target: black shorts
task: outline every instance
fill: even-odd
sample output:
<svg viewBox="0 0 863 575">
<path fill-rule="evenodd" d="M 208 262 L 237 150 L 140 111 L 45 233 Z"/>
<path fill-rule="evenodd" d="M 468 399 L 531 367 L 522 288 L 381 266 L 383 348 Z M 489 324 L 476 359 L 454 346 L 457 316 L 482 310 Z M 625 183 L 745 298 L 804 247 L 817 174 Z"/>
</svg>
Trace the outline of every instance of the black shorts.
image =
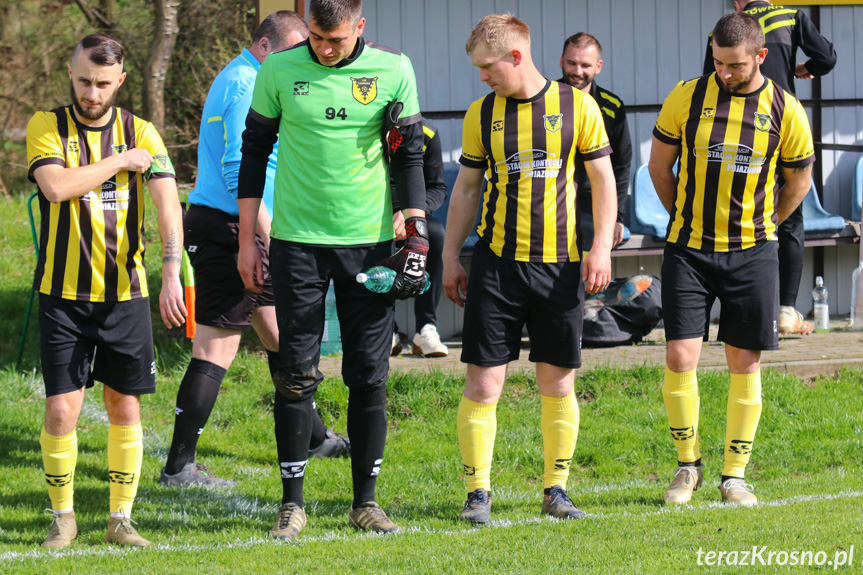
<svg viewBox="0 0 863 575">
<path fill-rule="evenodd" d="M 581 364 L 581 345 L 584 293 L 580 262 L 550 263 L 521 262 L 502 258 L 494 254 L 486 242 L 479 241 L 473 253 L 464 316 L 462 362 L 485 367 L 499 366 L 518 359 L 521 345 L 522 329 L 526 324 L 531 343 L 530 361 L 546 363 L 565 368 L 579 368 Z"/>
<path fill-rule="evenodd" d="M 39 293 L 39 315 L 42 369 L 47 397 L 62 394 L 93 386 L 94 379 L 125 395 L 141 395 L 155 392 L 155 366 L 152 330 L 148 297 L 121 302 L 84 302 L 68 300 Z"/>
<path fill-rule="evenodd" d="M 667 340 L 689 339 L 701 337 L 707 338 L 710 311 L 715 300 L 719 299 L 721 307 L 718 339 L 735 347 L 751 350 L 778 350 L 777 318 L 778 314 L 778 242 L 768 241 L 746 250 L 727 252 L 703 252 L 670 244 L 666 245 L 662 270 L 662 292 L 663 316 Z"/>
<path fill-rule="evenodd" d="M 393 305 L 384 295 L 371 292 L 355 280 L 357 274 L 368 269 L 393 253 L 393 242 L 389 241 L 369 246 L 330 247 L 310 245 L 273 239 L 270 245 L 277 318 L 280 335 L 280 364 L 291 381 L 302 381 L 307 389 L 317 386 L 324 378 L 318 369 L 325 317 L 325 298 L 331 278 L 333 282 L 343 351 L 342 374 L 345 384 L 352 388 L 386 383 L 388 374 L 394 319 Z"/>
<path fill-rule="evenodd" d="M 196 288 L 196 323 L 207 326 L 235 330 L 247 330 L 250 326 L 254 308 L 274 305 L 272 282 L 269 273 L 269 259 L 263 238 L 255 236 L 263 266 L 265 279 L 262 294 L 257 294 L 245 288 L 237 268 L 239 223 L 238 216 L 233 216 L 212 208 L 192 204 L 184 218 L 185 237 L 184 242 L 194 269 Z"/>
</svg>

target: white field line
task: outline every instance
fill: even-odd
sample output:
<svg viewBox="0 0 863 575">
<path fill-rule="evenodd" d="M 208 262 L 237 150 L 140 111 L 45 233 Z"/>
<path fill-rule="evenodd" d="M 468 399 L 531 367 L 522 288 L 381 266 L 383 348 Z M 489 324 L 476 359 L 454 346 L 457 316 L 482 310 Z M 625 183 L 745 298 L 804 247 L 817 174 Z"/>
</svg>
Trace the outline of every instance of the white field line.
<svg viewBox="0 0 863 575">
<path fill-rule="evenodd" d="M 25 552 L 9 552 L 0 554 L 0 561 L 23 561 L 29 559 L 51 559 L 61 557 L 79 557 L 126 556 L 139 550 L 103 546 L 105 547 L 82 549 L 69 549 L 55 552 L 36 549 Z M 153 545 L 143 552 L 181 552 L 220 551 L 261 546 L 277 546 L 287 544 L 267 538 L 254 537 L 247 539 L 220 543 L 171 545 L 161 544 Z M 480 529 L 495 528 L 499 529 L 561 521 L 560 520 L 544 516 L 514 520 L 493 520 L 487 527 L 471 529 L 440 529 L 415 527 L 404 529 L 400 535 L 418 533 L 443 536 L 462 536 L 478 533 Z M 653 511 L 634 512 L 591 513 L 584 519 L 596 521 L 619 518 L 646 517 L 671 514 L 684 514 L 716 510 L 732 510 L 733 508 L 720 502 L 701 505 L 688 505 L 676 507 L 662 507 Z M 802 495 L 760 503 L 764 507 L 782 507 L 802 503 L 862 498 L 863 491 L 847 490 L 836 493 L 816 495 Z M 288 544 L 295 545 L 303 545 L 320 542 L 343 541 L 358 538 L 376 538 L 382 535 L 370 534 L 348 535 L 330 532 L 317 536 L 302 537 Z"/>
</svg>

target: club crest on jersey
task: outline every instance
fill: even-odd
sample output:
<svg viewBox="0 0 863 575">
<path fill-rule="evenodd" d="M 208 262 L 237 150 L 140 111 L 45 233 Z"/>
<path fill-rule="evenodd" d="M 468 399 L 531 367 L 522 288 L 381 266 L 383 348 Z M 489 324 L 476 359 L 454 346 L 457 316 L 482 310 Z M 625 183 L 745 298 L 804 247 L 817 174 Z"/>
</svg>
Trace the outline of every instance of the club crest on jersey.
<svg viewBox="0 0 863 575">
<path fill-rule="evenodd" d="M 355 99 L 362 104 L 366 105 L 375 100 L 377 96 L 377 84 L 376 86 L 377 77 L 371 78 L 352 78 L 352 94 Z"/>
<path fill-rule="evenodd" d="M 162 172 L 173 172 L 173 167 L 171 161 L 167 155 L 153 155 L 153 165 L 151 168 L 154 172 L 157 169 Z"/>
<path fill-rule="evenodd" d="M 768 114 L 757 113 L 756 111 L 755 116 L 755 126 L 758 131 L 764 132 L 768 132 L 770 128 L 771 122 L 771 116 Z"/>
<path fill-rule="evenodd" d="M 544 120 L 544 126 L 547 132 L 554 133 L 560 131 L 562 124 L 563 113 L 559 114 L 552 114 L 543 116 Z"/>
<path fill-rule="evenodd" d="M 715 117 L 715 109 L 713 108 L 705 108 L 702 110 L 701 117 L 702 119 L 711 118 Z"/>
<path fill-rule="evenodd" d="M 503 120 L 495 120 L 492 124 L 492 132 L 497 132 L 502 131 L 504 127 L 504 123 Z"/>
</svg>

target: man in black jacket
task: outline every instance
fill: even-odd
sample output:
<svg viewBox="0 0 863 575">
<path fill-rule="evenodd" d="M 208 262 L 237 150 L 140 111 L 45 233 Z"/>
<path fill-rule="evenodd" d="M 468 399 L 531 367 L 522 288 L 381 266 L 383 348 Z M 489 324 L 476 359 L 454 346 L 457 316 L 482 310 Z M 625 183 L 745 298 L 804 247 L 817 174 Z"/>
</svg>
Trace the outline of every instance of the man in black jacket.
<svg viewBox="0 0 863 575">
<path fill-rule="evenodd" d="M 580 32 L 571 36 L 565 41 L 560 64 L 563 76 L 559 81 L 570 85 L 592 96 L 600 107 L 604 124 L 612 149 L 611 160 L 616 182 L 617 196 L 617 217 L 614 230 L 613 244 L 617 246 L 623 239 L 624 227 L 623 220 L 627 204 L 627 197 L 632 156 L 632 148 L 624 104 L 618 96 L 605 89 L 598 86 L 594 80 L 595 75 L 599 74 L 603 65 L 601 45 L 595 37 L 585 32 Z M 584 229 L 586 220 L 592 223 L 590 183 L 585 170 L 583 160 L 579 157 L 576 164 L 577 202 L 579 211 L 588 216 L 581 219 Z M 592 230 L 582 230 L 589 233 L 583 236 L 583 245 L 589 246 L 592 239 Z"/>
<path fill-rule="evenodd" d="M 759 21 L 765 36 L 765 45 L 769 52 L 760 68 L 763 75 L 796 96 L 794 79 L 809 79 L 829 73 L 835 67 L 837 56 L 831 42 L 824 38 L 805 13 L 796 9 L 773 5 L 768 0 L 734 0 L 735 9 L 751 15 Z M 795 308 L 803 264 L 804 246 L 803 203 L 779 226 L 779 260 L 780 310 L 778 318 L 778 329 L 780 334 L 807 334 L 812 332 L 814 325 L 803 320 L 802 315 Z M 708 41 L 704 65 L 704 74 L 714 73 L 714 62 L 711 36 Z M 796 55 L 798 47 L 810 58 L 805 62 L 796 63 Z"/>
</svg>

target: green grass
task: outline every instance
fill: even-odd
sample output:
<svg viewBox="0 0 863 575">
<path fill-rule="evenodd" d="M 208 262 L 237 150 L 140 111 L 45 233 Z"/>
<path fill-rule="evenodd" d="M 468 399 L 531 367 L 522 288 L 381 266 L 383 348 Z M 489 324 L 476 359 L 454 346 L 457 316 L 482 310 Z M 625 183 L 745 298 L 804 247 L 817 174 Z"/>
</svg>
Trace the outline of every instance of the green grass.
<svg viewBox="0 0 863 575">
<path fill-rule="evenodd" d="M 590 370 L 577 379 L 582 424 L 568 488 L 577 505 L 591 514 L 580 522 L 562 522 L 539 517 L 542 465 L 538 394 L 532 375 L 512 374 L 498 410 L 498 430 L 493 472 L 493 524 L 477 530 L 455 521 L 465 495 L 455 429 L 455 412 L 463 387 L 460 373 L 393 373 L 389 382 L 389 436 L 379 487 L 379 501 L 406 532 L 385 538 L 358 533 L 346 524 L 351 499 L 349 461 L 312 461 L 307 469 L 306 492 L 309 523 L 298 541 L 286 544 L 267 540 L 281 493 L 272 428 L 272 387 L 260 349 L 247 340 L 226 379 L 214 413 L 199 445 L 199 458 L 221 475 L 241 481 L 235 490 L 167 489 L 156 484 L 172 429 L 175 395 L 191 350 L 188 342 L 167 337 L 165 328 L 154 322 L 160 367 L 157 393 L 142 400 L 146 451 L 134 517 L 153 548 L 123 551 L 102 544 L 107 517 L 106 422 L 98 386 L 88 393 L 80 424 L 75 506 L 81 534 L 70 549 L 52 553 L 39 547 L 50 520 L 40 513 L 50 505 L 42 474 L 39 438 L 44 408 L 35 321 L 22 367 L 12 366 L 32 272 L 31 252 L 22 202 L 0 205 L 0 233 L 5 247 L 0 280 L 0 344 L 0 573 L 534 573 L 567 572 L 612 573 L 700 573 L 709 568 L 697 565 L 697 550 L 731 552 L 766 546 L 768 550 L 825 552 L 832 561 L 835 552 L 855 546 L 853 573 L 863 565 L 863 483 L 860 479 L 863 456 L 863 371 L 845 371 L 836 378 L 806 382 L 770 372 L 764 375 L 764 409 L 748 477 L 763 505 L 751 510 L 722 506 L 716 486 L 722 458 L 728 377 L 712 372 L 700 373 L 702 449 L 708 478 L 691 506 L 669 509 L 662 506 L 662 494 L 676 465 L 660 390 L 661 367 Z M 347 390 L 338 378 L 327 378 L 320 388 L 317 400 L 327 424 L 345 432 Z M 746 569 L 772 574 L 775 565 Z M 158 273 L 151 274 L 151 291 L 158 290 Z M 150 258 L 158 258 L 158 248 L 151 243 Z"/>
</svg>

